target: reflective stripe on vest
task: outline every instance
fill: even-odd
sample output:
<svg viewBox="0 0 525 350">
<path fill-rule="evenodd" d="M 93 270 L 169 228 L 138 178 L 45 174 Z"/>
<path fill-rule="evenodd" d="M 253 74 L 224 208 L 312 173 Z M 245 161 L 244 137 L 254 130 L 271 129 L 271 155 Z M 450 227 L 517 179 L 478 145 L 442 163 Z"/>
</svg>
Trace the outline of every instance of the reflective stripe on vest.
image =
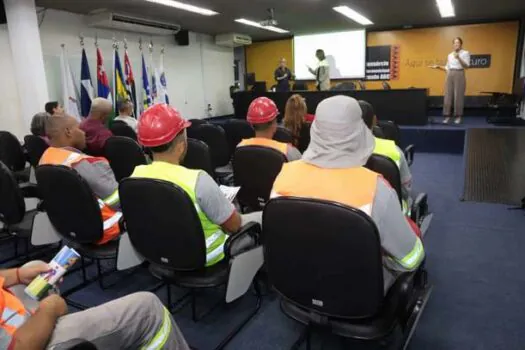
<svg viewBox="0 0 525 350">
<path fill-rule="evenodd" d="M 158 350 L 163 349 L 166 342 L 170 336 L 172 330 L 172 326 L 171 319 L 169 311 L 165 307 L 164 310 L 163 320 L 159 330 L 155 335 L 153 339 L 140 349 L 147 350 Z"/>
<path fill-rule="evenodd" d="M 212 222 L 206 215 L 197 203 L 196 188 L 197 180 L 201 170 L 194 170 L 183 167 L 162 162 L 154 162 L 152 164 L 137 166 L 133 172 L 132 177 L 141 177 L 146 178 L 159 179 L 171 182 L 182 188 L 189 196 L 193 203 L 201 223 L 205 235 L 206 253 L 206 266 L 211 266 L 224 259 L 224 246 L 227 236 L 222 230 L 220 226 Z"/>
<path fill-rule="evenodd" d="M 288 144 L 265 138 L 255 137 L 256 138 L 245 139 L 240 142 L 238 146 L 238 147 L 247 146 L 259 146 L 271 148 L 276 150 L 287 156 L 288 146 Z"/>
<path fill-rule="evenodd" d="M 282 170 L 275 180 L 273 188 L 273 192 L 282 196 L 293 196 L 314 198 L 332 201 L 344 204 L 361 210 L 370 216 L 372 212 L 373 201 L 375 196 L 377 180 L 378 174 L 364 168 L 332 169 L 320 168 L 300 160 L 293 162 L 284 164 Z M 309 181 L 297 181 L 297 179 L 302 179 L 306 176 Z"/>
<path fill-rule="evenodd" d="M 376 154 L 382 155 L 390 159 L 395 162 L 399 168 L 400 164 L 401 156 L 397 147 L 394 141 L 386 139 L 379 138 L 375 137 L 375 147 L 373 153 Z"/>
<path fill-rule="evenodd" d="M 0 314 L 1 312 L 0 326 L 8 335 L 12 336 L 17 329 L 22 325 L 23 325 L 30 315 L 25 308 L 22 302 L 8 291 L 4 289 L 4 285 L 5 279 L 2 277 L 0 277 Z"/>
<path fill-rule="evenodd" d="M 103 222 L 104 233 L 102 238 L 96 243 L 100 245 L 117 238 L 120 233 L 119 221 L 123 214 L 114 210 L 108 205 L 116 203 L 118 199 L 118 190 L 117 190 L 103 201 L 102 199 L 97 198 Z M 43 165 L 47 164 L 54 165 L 63 165 L 71 168 L 77 163 L 83 160 L 96 158 L 68 150 L 63 148 L 49 147 L 44 153 L 39 161 L 39 165 Z M 102 158 L 97 158 L 101 161 L 108 161 Z"/>
</svg>

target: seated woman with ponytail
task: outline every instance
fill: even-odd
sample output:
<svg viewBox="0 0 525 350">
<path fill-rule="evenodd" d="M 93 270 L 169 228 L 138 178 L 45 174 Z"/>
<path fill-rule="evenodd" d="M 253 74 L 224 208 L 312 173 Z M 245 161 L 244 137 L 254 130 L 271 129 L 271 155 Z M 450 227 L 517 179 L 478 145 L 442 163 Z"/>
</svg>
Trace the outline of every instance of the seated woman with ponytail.
<svg viewBox="0 0 525 350">
<path fill-rule="evenodd" d="M 305 100 L 300 94 L 293 94 L 288 100 L 285 107 L 285 111 L 284 124 L 285 128 L 289 130 L 293 138 L 293 145 L 298 148 L 301 153 L 305 151 L 310 141 L 310 132 L 309 127 L 314 118 L 314 115 L 308 114 Z"/>
</svg>

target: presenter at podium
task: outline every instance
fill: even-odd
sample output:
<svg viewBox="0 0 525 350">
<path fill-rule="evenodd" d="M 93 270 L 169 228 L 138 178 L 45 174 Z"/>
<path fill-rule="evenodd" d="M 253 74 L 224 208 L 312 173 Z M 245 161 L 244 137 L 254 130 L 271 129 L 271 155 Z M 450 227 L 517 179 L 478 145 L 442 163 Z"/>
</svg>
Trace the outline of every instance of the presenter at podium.
<svg viewBox="0 0 525 350">
<path fill-rule="evenodd" d="M 433 68 L 442 70 L 446 72 L 445 92 L 444 96 L 443 111 L 444 119 L 443 123 L 447 124 L 449 122 L 452 115 L 452 103 L 454 103 L 454 108 L 455 124 L 460 124 L 463 116 L 465 92 L 466 90 L 466 83 L 465 70 L 470 67 L 470 53 L 462 48 L 463 42 L 461 38 L 458 37 L 453 40 L 453 51 L 448 56 L 446 66 L 441 66 L 435 65 L 430 67 Z"/>
<path fill-rule="evenodd" d="M 281 58 L 279 64 L 278 68 L 274 71 L 274 77 L 277 83 L 276 90 L 278 92 L 285 92 L 290 91 L 289 81 L 294 79 L 294 75 L 287 66 L 286 63 L 287 63 L 285 58 Z"/>
<path fill-rule="evenodd" d="M 316 76 L 316 86 L 318 91 L 326 91 L 330 90 L 331 85 L 330 84 L 330 67 L 324 52 L 321 48 L 316 51 L 316 56 L 318 60 L 318 66 L 314 69 L 308 66 L 308 70 L 314 75 Z"/>
</svg>

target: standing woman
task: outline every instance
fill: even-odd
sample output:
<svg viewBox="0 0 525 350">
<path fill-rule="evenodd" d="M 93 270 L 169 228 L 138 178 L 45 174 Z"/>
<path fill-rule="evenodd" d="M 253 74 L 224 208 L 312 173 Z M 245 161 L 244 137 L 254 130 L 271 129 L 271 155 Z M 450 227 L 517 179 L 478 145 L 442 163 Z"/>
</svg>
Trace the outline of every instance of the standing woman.
<svg viewBox="0 0 525 350">
<path fill-rule="evenodd" d="M 449 122 L 452 115 L 452 103 L 454 103 L 455 124 L 460 124 L 463 116 L 465 91 L 466 89 L 466 84 L 465 69 L 470 68 L 470 53 L 462 48 L 463 46 L 463 41 L 459 36 L 453 40 L 453 45 L 454 51 L 448 55 L 446 66 L 434 66 L 431 68 L 439 69 L 445 71 L 447 74 L 445 86 L 444 104 L 443 111 L 444 119 L 443 123 L 447 124 Z"/>
</svg>

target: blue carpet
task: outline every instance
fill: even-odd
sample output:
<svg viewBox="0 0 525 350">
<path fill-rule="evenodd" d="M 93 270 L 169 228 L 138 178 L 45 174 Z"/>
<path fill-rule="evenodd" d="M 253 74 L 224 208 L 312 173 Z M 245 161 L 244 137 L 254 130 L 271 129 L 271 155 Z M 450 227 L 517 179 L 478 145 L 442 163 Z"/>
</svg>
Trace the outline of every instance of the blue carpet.
<svg viewBox="0 0 525 350">
<path fill-rule="evenodd" d="M 525 322 L 525 300 L 522 296 L 525 289 L 525 276 L 523 272 L 525 239 L 524 231 L 525 217 L 522 212 L 508 211 L 506 206 L 492 204 L 460 202 L 463 183 L 463 161 L 461 155 L 429 154 L 417 153 L 413 168 L 415 192 L 424 191 L 428 193 L 431 210 L 436 214 L 425 240 L 429 278 L 435 288 L 410 345 L 410 349 L 521 349 L 525 343 L 525 333 L 521 330 Z M 258 315 L 230 344 L 229 349 L 288 349 L 302 331 L 300 325 L 281 314 L 276 295 L 265 296 L 262 308 Z M 199 323 L 192 323 L 189 307 L 174 315 L 176 320 L 191 345 L 199 349 L 213 349 L 235 324 L 250 311 L 256 299 L 250 294 L 232 305 L 220 308 Z M 157 281 L 143 268 L 130 276 L 120 273 L 110 276 L 108 282 L 125 276 L 116 286 L 104 291 L 96 283 L 72 295 L 70 299 L 92 306 L 99 304 L 135 291 L 144 290 L 155 285 Z M 218 300 L 220 293 L 209 291 L 199 298 L 199 311 L 204 311 Z M 337 337 L 329 337 L 323 344 L 317 336 L 314 342 L 317 349 L 342 349 Z M 80 280 L 76 274 L 68 277 L 61 289 L 65 290 Z M 166 289 L 162 288 L 156 294 L 166 302 Z M 183 294 L 182 290 L 173 287 L 173 299 Z M 95 273 L 92 265 L 89 273 Z"/>
</svg>

